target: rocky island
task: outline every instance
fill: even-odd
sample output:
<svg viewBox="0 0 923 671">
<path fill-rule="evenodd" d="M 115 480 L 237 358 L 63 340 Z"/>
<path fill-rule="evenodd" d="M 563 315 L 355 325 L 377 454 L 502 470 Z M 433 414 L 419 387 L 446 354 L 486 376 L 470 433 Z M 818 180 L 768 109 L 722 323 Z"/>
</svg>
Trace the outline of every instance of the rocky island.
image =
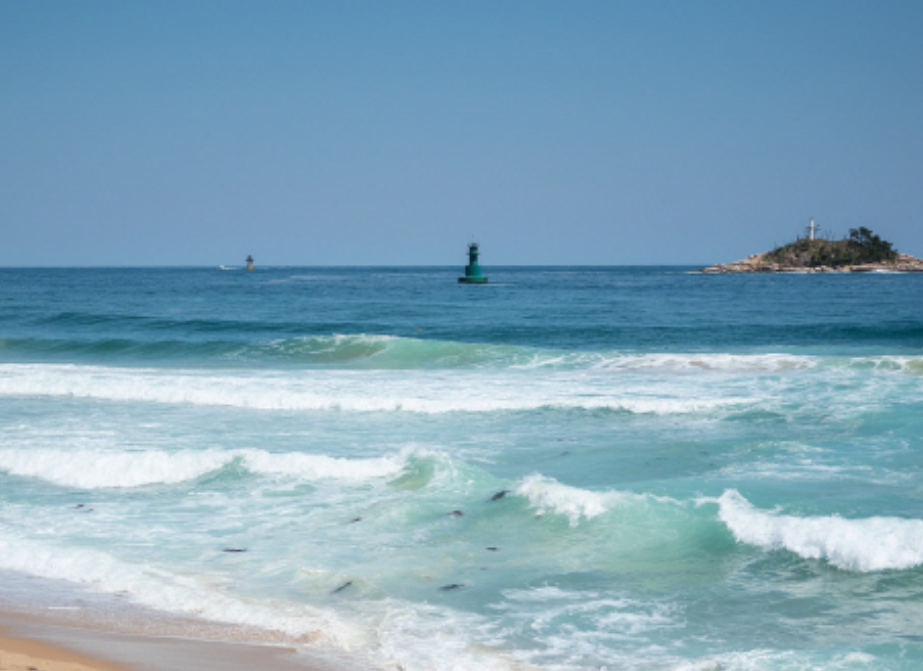
<svg viewBox="0 0 923 671">
<path fill-rule="evenodd" d="M 840 240 L 831 240 L 814 237 L 813 219 L 809 236 L 765 253 L 752 255 L 746 259 L 727 264 L 719 264 L 705 268 L 701 272 L 711 274 L 801 272 L 815 273 L 836 272 L 923 272 L 923 260 L 894 250 L 891 243 L 883 240 L 866 228 L 850 229 L 850 237 Z"/>
</svg>

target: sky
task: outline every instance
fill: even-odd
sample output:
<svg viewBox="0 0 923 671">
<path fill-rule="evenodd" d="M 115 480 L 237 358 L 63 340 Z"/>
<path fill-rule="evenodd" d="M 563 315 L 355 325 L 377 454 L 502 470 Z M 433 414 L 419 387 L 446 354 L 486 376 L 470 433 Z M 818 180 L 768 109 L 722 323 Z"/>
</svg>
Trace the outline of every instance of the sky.
<svg viewBox="0 0 923 671">
<path fill-rule="evenodd" d="M 159 0 L 153 3 L 118 0 L 0 0 L 0 266 L 239 265 L 251 253 L 259 265 L 465 265 L 468 241 L 479 241 L 482 266 L 704 264 L 730 262 L 796 239 L 813 216 L 825 234 L 841 237 L 865 225 L 905 253 L 923 255 L 923 2 L 860 0 L 637 0 L 427 0 Z"/>
</svg>

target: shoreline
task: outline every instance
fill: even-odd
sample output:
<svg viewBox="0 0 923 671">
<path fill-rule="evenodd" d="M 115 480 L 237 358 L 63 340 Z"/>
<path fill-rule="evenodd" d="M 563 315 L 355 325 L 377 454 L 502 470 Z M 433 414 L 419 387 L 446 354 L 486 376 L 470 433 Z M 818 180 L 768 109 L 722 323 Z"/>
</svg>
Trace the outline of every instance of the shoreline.
<svg viewBox="0 0 923 671">
<path fill-rule="evenodd" d="M 163 612 L 128 602 L 116 595 L 96 594 L 66 582 L 39 578 L 18 572 L 3 570 L 0 574 L 0 671 L 123 671 L 338 671 L 352 671 L 369 666 L 341 651 L 312 648 L 276 632 Z"/>
<path fill-rule="evenodd" d="M 41 640 L 10 635 L 10 631 L 5 624 L 0 624 L 0 671 L 26 671 L 30 670 L 41 671 L 137 671 L 136 667 L 131 668 L 100 659 L 86 656 Z M 0 623 L 7 618 L 0 616 Z"/>
<path fill-rule="evenodd" d="M 769 262 L 765 259 L 771 252 L 765 252 L 760 254 L 754 254 L 745 259 L 727 264 L 718 264 L 701 269 L 699 272 L 703 274 L 741 274 L 764 273 L 768 274 L 779 273 L 813 274 L 842 273 L 923 273 L 923 260 L 906 254 L 898 254 L 896 260 L 889 262 L 842 266 L 838 267 L 826 266 L 810 266 L 788 265 Z"/>
<path fill-rule="evenodd" d="M 4 608 L 0 612 L 0 671 L 186 671 L 190 669 L 224 671 L 343 671 L 344 667 L 321 663 L 291 647 L 168 636 L 133 634 L 82 627 L 78 624 L 62 624 L 50 622 Z"/>
</svg>

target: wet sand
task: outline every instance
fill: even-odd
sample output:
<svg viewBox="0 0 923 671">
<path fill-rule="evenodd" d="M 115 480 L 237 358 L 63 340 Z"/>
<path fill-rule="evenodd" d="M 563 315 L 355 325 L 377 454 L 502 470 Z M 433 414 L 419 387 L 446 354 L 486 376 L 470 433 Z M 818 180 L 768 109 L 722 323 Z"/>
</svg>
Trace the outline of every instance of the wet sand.
<svg viewBox="0 0 923 671">
<path fill-rule="evenodd" d="M 10 637 L 0 634 L 0 671 L 130 671 L 127 667 L 89 657 L 46 643 L 28 639 Z M 4 630 L 0 628 L 0 633 L 5 634 Z"/>
<path fill-rule="evenodd" d="M 339 671 L 343 667 L 320 663 L 297 652 L 294 648 L 233 643 L 165 636 L 148 636 L 110 632 L 46 622 L 16 613 L 0 612 L 0 671 L 188 671 L 192 669 L 199 671 Z"/>
</svg>

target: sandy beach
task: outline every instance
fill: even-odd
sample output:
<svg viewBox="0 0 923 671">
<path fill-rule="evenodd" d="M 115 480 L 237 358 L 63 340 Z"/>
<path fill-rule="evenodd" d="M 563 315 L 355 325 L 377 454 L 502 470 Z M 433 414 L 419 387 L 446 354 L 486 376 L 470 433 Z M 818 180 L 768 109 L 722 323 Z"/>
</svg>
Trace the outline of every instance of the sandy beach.
<svg viewBox="0 0 923 671">
<path fill-rule="evenodd" d="M 128 671 L 128 667 L 85 656 L 56 646 L 34 640 L 4 636 L 0 637 L 0 670 L 5 671 Z"/>
<path fill-rule="evenodd" d="M 0 671 L 185 671 L 193 668 L 199 671 L 342 671 L 342 666 L 305 658 L 292 648 L 243 644 L 168 636 L 149 636 L 111 632 L 47 622 L 17 613 L 0 612 Z"/>
</svg>

